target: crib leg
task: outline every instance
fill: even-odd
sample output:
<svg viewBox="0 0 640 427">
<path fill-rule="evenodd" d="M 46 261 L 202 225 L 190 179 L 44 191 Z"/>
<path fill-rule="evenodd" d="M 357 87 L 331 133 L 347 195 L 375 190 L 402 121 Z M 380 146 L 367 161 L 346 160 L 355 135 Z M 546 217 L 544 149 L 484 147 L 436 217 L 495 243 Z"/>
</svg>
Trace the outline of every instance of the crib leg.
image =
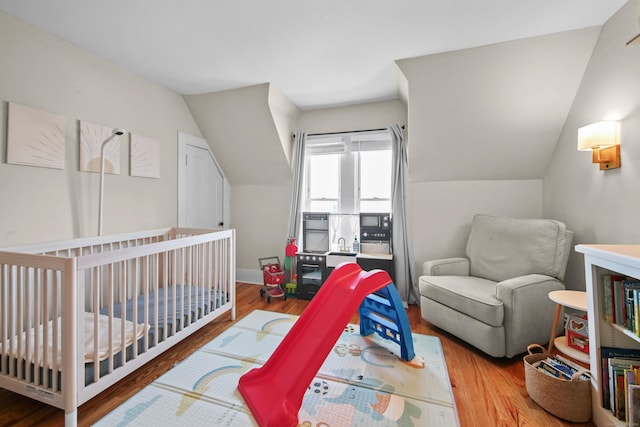
<svg viewBox="0 0 640 427">
<path fill-rule="evenodd" d="M 75 411 L 69 413 L 65 412 L 65 427 L 77 427 L 77 409 L 73 410 Z"/>
</svg>

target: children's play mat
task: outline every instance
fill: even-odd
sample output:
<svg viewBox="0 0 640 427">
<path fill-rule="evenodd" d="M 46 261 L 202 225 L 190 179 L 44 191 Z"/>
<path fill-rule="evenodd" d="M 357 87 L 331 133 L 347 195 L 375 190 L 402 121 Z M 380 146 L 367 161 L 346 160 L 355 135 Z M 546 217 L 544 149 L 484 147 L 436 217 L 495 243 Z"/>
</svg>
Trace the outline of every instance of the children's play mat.
<svg viewBox="0 0 640 427">
<path fill-rule="evenodd" d="M 459 426 L 454 400 L 440 341 L 437 337 L 413 334 L 412 338 L 416 357 L 410 363 L 400 360 L 399 345 L 375 335 L 360 336 L 358 325 L 348 324 L 305 393 L 298 417 L 298 425 L 311 427 L 366 426 Z M 187 425 L 248 426 L 257 425 L 237 388 L 240 377 L 250 370 L 263 365 L 298 318 L 292 315 L 256 310 L 245 317 L 124 403 L 98 422 L 96 426 L 183 426 Z"/>
</svg>

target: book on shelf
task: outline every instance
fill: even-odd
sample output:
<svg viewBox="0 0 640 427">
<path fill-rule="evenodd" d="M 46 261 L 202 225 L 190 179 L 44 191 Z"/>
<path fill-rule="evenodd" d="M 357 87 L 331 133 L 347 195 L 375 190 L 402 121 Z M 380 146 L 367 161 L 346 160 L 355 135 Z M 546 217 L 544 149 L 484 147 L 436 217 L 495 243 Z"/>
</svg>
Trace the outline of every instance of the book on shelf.
<svg viewBox="0 0 640 427">
<path fill-rule="evenodd" d="M 638 373 L 640 376 L 640 369 L 629 369 L 625 370 L 624 377 L 624 392 L 623 394 L 624 400 L 623 404 L 625 405 L 625 420 L 628 421 L 630 412 L 629 401 L 629 387 L 633 385 L 637 385 L 636 379 Z"/>
<path fill-rule="evenodd" d="M 606 321 L 612 324 L 615 324 L 632 332 L 640 338 L 640 281 L 634 278 L 617 275 L 602 275 L 603 299 L 603 316 Z"/>
<path fill-rule="evenodd" d="M 603 292 L 603 307 L 604 317 L 609 323 L 622 324 L 623 315 L 626 308 L 626 303 L 623 292 L 625 276 L 617 275 L 607 275 L 602 276 Z"/>
<path fill-rule="evenodd" d="M 603 312 L 604 318 L 607 322 L 611 323 L 615 323 L 615 320 L 613 312 L 613 285 L 612 276 L 607 274 L 602 277 L 603 291 Z"/>
<path fill-rule="evenodd" d="M 601 368 L 602 376 L 600 385 L 602 392 L 602 407 L 610 410 L 615 417 L 623 421 L 628 420 L 631 409 L 629 405 L 629 398 L 628 391 L 630 386 L 640 382 L 640 349 L 635 349 L 608 347 L 601 347 Z"/>
<path fill-rule="evenodd" d="M 624 295 L 624 276 L 612 276 L 613 288 L 613 301 L 614 323 L 618 325 L 623 326 L 625 322 L 626 316 L 626 299 Z"/>
<path fill-rule="evenodd" d="M 618 359 L 610 359 L 610 370 L 609 374 L 610 378 L 610 402 L 613 414 L 619 419 L 625 421 L 626 419 L 628 406 L 627 403 L 627 389 L 629 384 L 635 384 L 636 372 L 640 378 L 640 360 Z"/>
<path fill-rule="evenodd" d="M 640 336 L 640 290 L 634 290 L 634 330 L 636 334 L 636 335 Z"/>
<path fill-rule="evenodd" d="M 638 299 L 638 295 L 640 292 L 640 282 L 635 279 L 625 279 L 623 283 L 626 301 L 626 323 L 624 326 L 629 330 L 633 332 L 638 336 L 640 331 L 636 327 L 636 313 L 637 311 L 636 302 Z"/>
<path fill-rule="evenodd" d="M 627 395 L 628 397 L 628 423 L 629 427 L 640 427 L 640 385 L 630 384 L 628 387 Z"/>
</svg>

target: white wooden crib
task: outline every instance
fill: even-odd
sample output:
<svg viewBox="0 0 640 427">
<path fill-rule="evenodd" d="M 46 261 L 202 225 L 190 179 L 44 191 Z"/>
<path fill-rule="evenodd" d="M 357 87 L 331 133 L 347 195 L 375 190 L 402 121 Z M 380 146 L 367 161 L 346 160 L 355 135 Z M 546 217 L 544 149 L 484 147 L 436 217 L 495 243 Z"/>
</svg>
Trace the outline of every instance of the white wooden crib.
<svg viewBox="0 0 640 427">
<path fill-rule="evenodd" d="M 169 228 L 149 231 L 30 245 L 0 250 L 0 387 L 65 410 L 65 426 L 76 426 L 79 406 L 216 318 L 226 313 L 235 320 L 235 230 Z"/>
</svg>

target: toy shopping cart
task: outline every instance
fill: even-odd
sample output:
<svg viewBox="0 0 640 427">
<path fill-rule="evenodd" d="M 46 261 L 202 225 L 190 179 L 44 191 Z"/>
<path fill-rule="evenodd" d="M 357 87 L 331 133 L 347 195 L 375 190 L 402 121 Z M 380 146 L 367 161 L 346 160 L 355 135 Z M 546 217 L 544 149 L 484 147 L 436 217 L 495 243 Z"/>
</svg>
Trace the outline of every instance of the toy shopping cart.
<svg viewBox="0 0 640 427">
<path fill-rule="evenodd" d="M 282 288 L 285 273 L 279 261 L 279 257 L 275 257 L 259 258 L 259 262 L 263 275 L 264 286 L 260 291 L 261 297 L 267 294 L 267 302 L 270 303 L 272 298 L 282 297 L 286 301 L 286 294 Z"/>
</svg>

